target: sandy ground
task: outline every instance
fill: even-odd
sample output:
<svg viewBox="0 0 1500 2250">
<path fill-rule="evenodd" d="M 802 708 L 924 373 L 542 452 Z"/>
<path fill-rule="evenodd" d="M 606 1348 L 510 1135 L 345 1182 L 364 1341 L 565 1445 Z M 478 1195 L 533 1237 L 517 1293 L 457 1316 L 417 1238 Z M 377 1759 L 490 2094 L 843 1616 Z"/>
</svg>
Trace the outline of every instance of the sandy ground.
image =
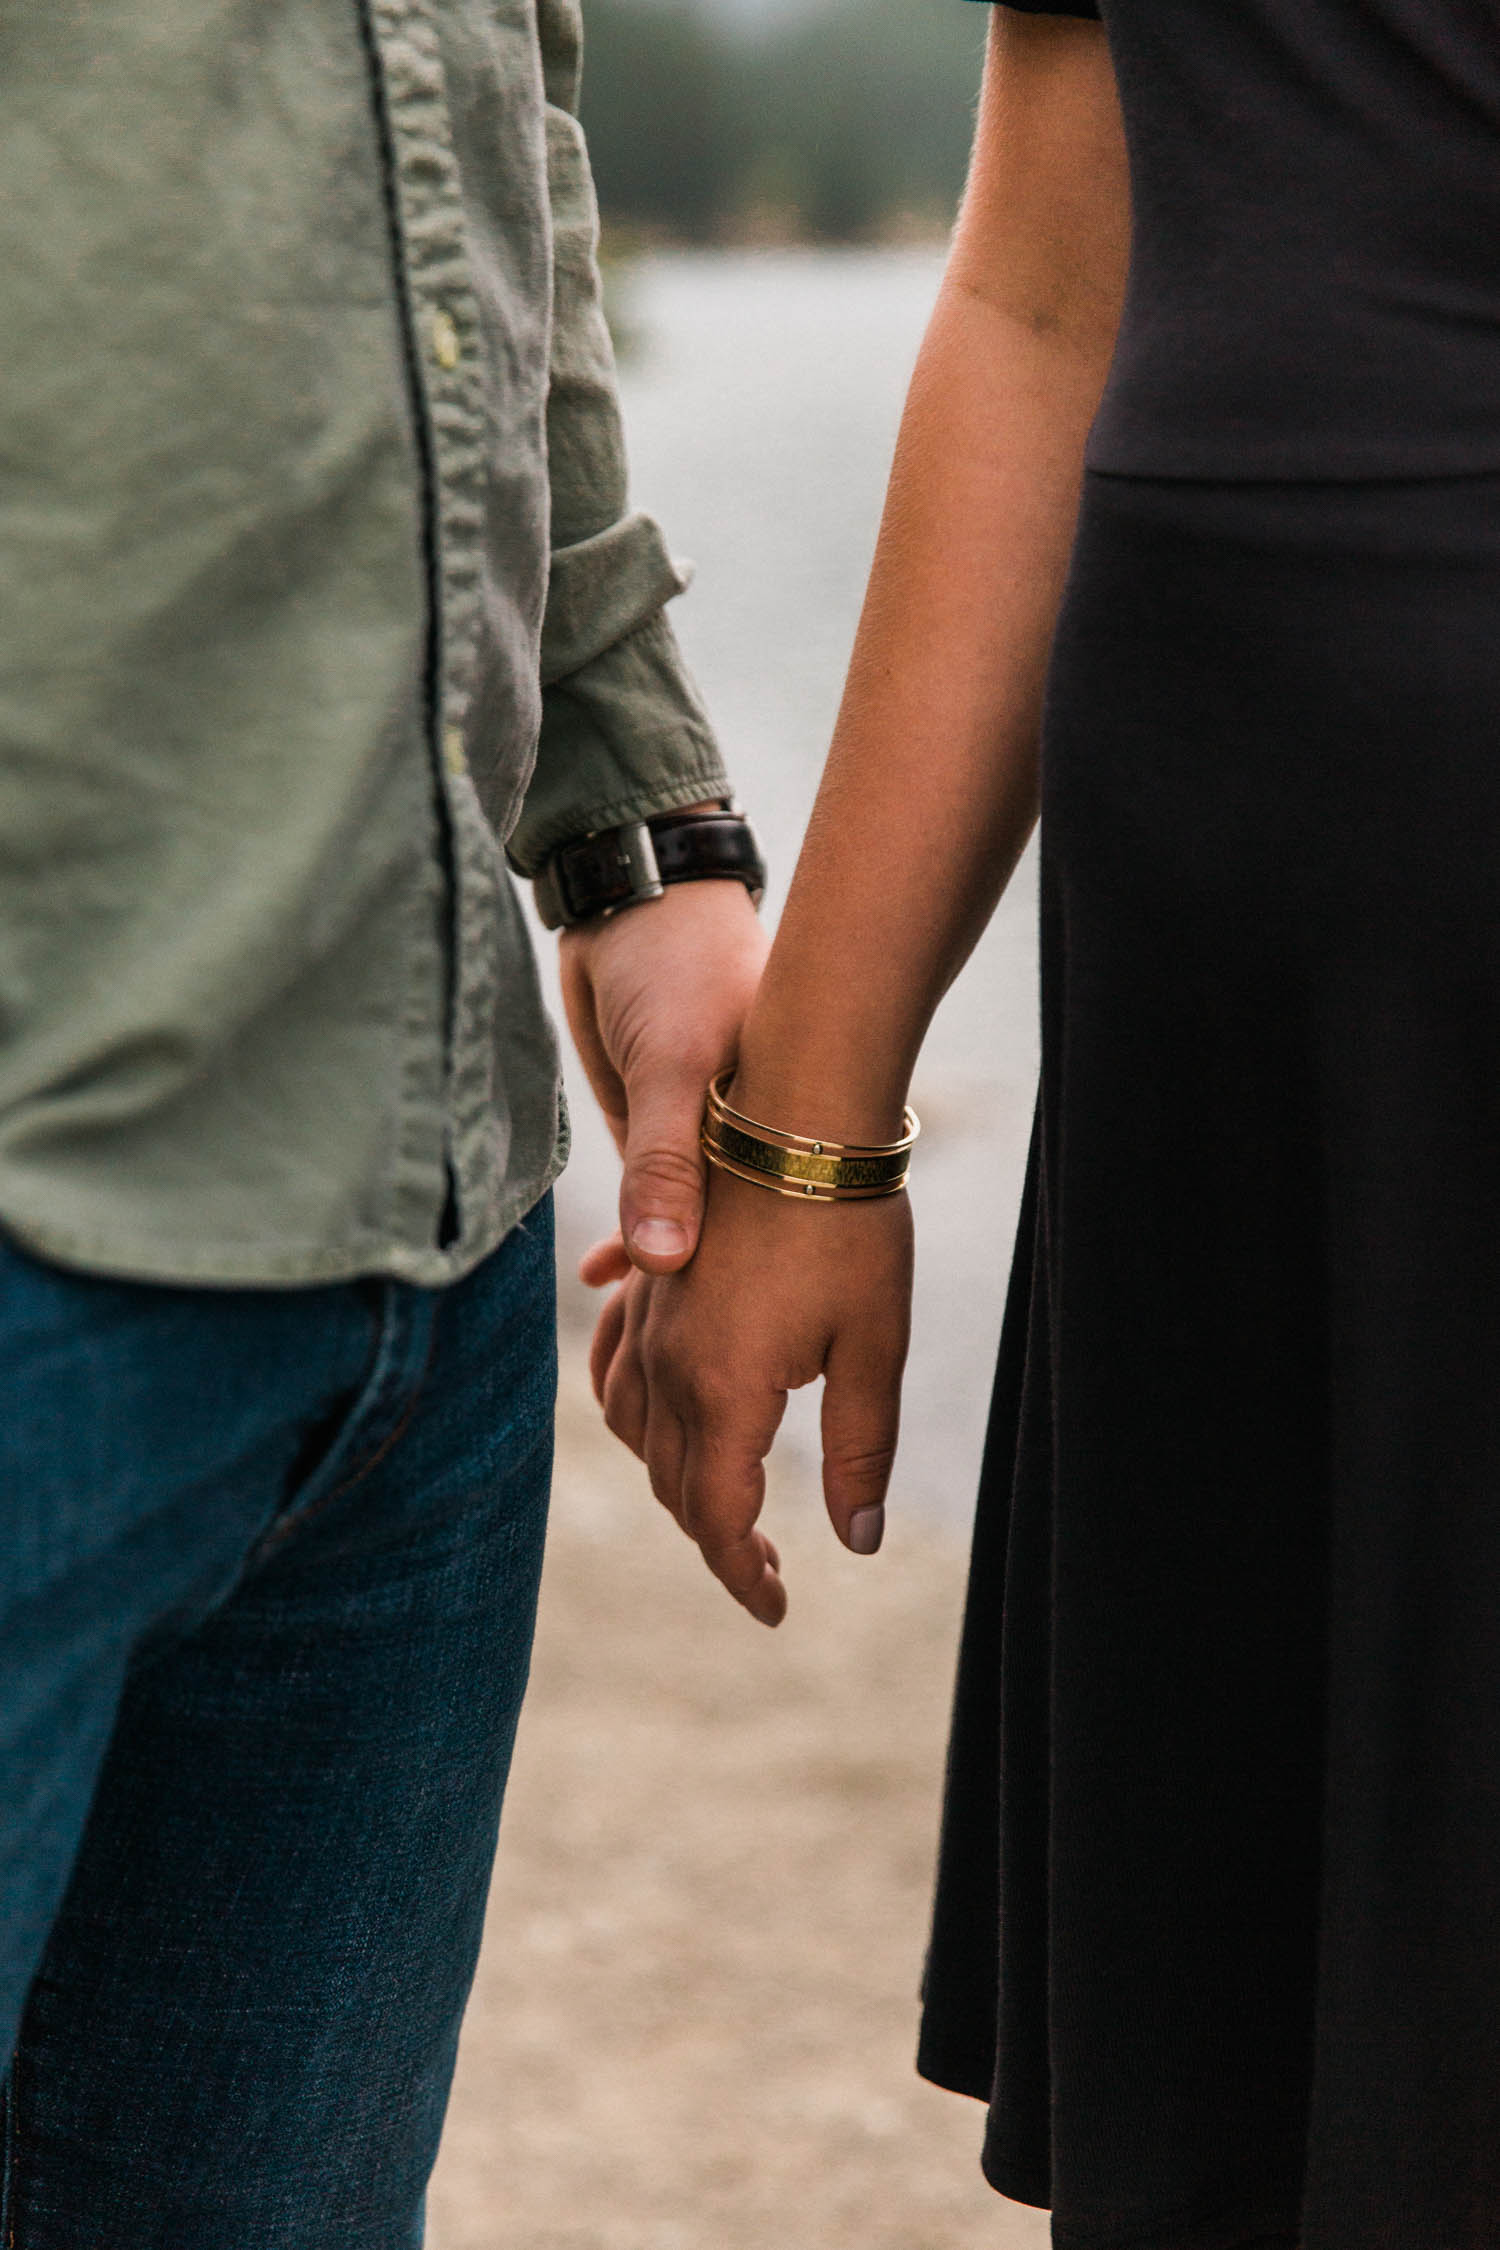
<svg viewBox="0 0 1500 2250">
<path fill-rule="evenodd" d="M 782 1470 L 769 1509 L 788 1569 L 792 1615 L 775 1635 L 735 1611 L 645 1489 L 643 1475 L 597 1425 L 574 1337 L 568 1339 L 557 1499 L 532 1691 L 522 1726 L 482 1961 L 431 2206 L 433 2250 L 1031 2250 L 1047 2240 L 1045 2218 L 996 2199 L 977 2172 L 981 2109 L 919 2083 L 911 2061 L 963 1564 L 961 1547 L 902 1518 L 898 1500 L 884 1554 L 861 1562 L 839 1551 L 803 1474 Z"/>
</svg>

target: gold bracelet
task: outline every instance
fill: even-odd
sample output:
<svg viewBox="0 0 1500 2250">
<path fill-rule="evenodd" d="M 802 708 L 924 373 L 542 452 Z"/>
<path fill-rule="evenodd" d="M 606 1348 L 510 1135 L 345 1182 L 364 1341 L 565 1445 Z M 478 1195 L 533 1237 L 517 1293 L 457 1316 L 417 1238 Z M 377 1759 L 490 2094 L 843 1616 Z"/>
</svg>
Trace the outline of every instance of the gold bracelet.
<svg viewBox="0 0 1500 2250">
<path fill-rule="evenodd" d="M 920 1122 L 910 1107 L 903 1111 L 903 1138 L 888 1144 L 850 1144 L 782 1132 L 731 1108 L 724 1096 L 733 1073 L 726 1070 L 710 1084 L 701 1136 L 702 1151 L 709 1162 L 733 1175 L 786 1196 L 819 1201 L 867 1200 L 901 1192 L 906 1187 L 912 1147 L 920 1131 Z"/>
</svg>

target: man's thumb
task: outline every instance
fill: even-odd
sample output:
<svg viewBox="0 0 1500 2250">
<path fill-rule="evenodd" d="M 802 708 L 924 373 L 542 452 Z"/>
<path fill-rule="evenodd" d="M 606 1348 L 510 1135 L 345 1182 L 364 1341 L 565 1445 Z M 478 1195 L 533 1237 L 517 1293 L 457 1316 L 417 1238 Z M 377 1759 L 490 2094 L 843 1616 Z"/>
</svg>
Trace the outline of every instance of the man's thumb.
<svg viewBox="0 0 1500 2250">
<path fill-rule="evenodd" d="M 699 1080 L 676 1075 L 630 1086 L 620 1212 L 623 1237 L 632 1263 L 648 1273 L 672 1273 L 687 1263 L 697 1246 L 703 1208 L 704 1162 L 698 1145 L 705 1096 Z"/>
</svg>

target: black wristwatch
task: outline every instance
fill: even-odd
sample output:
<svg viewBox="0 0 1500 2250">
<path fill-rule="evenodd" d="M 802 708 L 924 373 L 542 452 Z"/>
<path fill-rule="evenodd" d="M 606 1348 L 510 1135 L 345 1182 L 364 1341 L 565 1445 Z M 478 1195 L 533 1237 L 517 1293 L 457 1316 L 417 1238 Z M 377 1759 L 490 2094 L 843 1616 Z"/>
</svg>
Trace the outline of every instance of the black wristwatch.
<svg viewBox="0 0 1500 2250">
<path fill-rule="evenodd" d="M 733 810 L 673 812 L 585 836 L 559 847 L 534 878 L 533 895 L 539 917 L 548 929 L 566 927 L 659 897 L 668 884 L 712 878 L 739 880 L 758 906 L 764 890 L 765 869 L 753 828 L 743 815 Z"/>
</svg>

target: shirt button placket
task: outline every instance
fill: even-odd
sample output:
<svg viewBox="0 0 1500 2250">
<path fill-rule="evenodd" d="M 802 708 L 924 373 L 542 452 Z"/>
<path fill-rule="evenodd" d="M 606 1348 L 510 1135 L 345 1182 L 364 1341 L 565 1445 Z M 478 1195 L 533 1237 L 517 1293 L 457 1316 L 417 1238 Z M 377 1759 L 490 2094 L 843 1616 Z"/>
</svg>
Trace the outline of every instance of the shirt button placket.
<svg viewBox="0 0 1500 2250">
<path fill-rule="evenodd" d="M 429 322 L 429 341 L 433 357 L 440 368 L 446 372 L 452 372 L 459 363 L 462 347 L 458 327 L 451 313 L 445 308 L 439 307 L 432 312 Z"/>
<path fill-rule="evenodd" d="M 428 339 L 432 356 L 440 370 L 449 374 L 456 369 L 462 356 L 462 339 L 455 319 L 446 307 L 438 306 L 431 311 L 428 320 Z M 442 739 L 443 762 L 450 776 L 461 779 L 467 771 L 463 732 L 458 726 L 450 724 L 444 729 Z"/>
</svg>

